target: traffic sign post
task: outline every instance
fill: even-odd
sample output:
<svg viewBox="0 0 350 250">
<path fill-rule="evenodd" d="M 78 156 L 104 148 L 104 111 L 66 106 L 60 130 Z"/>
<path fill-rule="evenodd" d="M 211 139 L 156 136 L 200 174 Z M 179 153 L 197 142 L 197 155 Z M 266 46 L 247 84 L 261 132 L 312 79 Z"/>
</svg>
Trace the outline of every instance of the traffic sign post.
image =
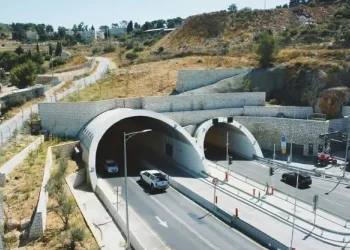
<svg viewBox="0 0 350 250">
<path fill-rule="evenodd" d="M 313 199 L 313 203 L 314 217 L 314 225 L 315 227 L 316 217 L 316 212 L 318 205 L 319 197 L 318 195 L 314 195 Z"/>
<path fill-rule="evenodd" d="M 214 209 L 216 206 L 217 201 L 216 196 L 216 187 L 219 181 L 219 179 L 217 178 L 213 178 L 212 182 L 214 186 L 214 200 L 213 198 L 214 204 Z"/>
</svg>

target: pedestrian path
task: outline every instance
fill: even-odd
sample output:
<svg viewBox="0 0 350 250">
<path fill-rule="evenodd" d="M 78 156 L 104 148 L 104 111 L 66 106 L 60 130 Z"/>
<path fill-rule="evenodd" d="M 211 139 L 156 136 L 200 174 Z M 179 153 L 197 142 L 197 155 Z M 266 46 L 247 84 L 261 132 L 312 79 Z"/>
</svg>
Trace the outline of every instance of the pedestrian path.
<svg viewBox="0 0 350 250">
<path fill-rule="evenodd" d="M 84 217 L 100 248 L 100 249 L 111 250 L 125 250 L 125 240 L 118 228 L 109 214 L 103 205 L 89 187 L 87 183 L 83 183 L 83 184 L 75 188 L 73 187 L 74 179 L 70 176 L 66 178 L 68 185 L 77 203 L 80 210 Z"/>
</svg>

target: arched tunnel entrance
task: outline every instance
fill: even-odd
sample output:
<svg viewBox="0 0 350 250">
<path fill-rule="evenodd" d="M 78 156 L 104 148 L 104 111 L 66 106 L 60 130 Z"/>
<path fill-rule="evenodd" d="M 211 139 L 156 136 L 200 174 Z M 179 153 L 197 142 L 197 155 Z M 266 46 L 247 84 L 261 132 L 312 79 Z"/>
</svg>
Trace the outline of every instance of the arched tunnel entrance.
<svg viewBox="0 0 350 250">
<path fill-rule="evenodd" d="M 227 160 L 227 152 L 231 158 L 235 160 L 248 159 L 252 159 L 254 154 L 262 158 L 263 156 L 260 146 L 248 129 L 237 122 L 232 120 L 229 123 L 227 118 L 218 118 L 211 120 L 204 123 L 196 130 L 195 135 L 199 144 L 208 160 L 217 161 Z"/>
<path fill-rule="evenodd" d="M 206 169 L 203 163 L 204 156 L 189 134 L 179 125 L 172 120 L 160 114 L 154 112 L 143 110 L 136 110 L 123 109 L 108 111 L 95 118 L 81 133 L 80 138 L 85 133 L 92 134 L 96 131 L 95 135 L 91 138 L 90 146 L 85 145 L 89 153 L 84 158 L 84 147 L 83 150 L 83 159 L 88 162 L 90 179 L 93 189 L 96 185 L 97 179 L 107 177 L 104 170 L 103 161 L 110 159 L 117 163 L 119 170 L 116 175 L 120 177 L 124 176 L 124 132 L 128 134 L 141 131 L 148 131 L 145 133 L 140 133 L 127 136 L 126 146 L 127 154 L 127 173 L 129 177 L 139 176 L 140 171 L 145 170 L 145 166 L 142 163 L 141 159 L 145 159 L 158 167 L 169 175 L 174 175 L 178 171 L 173 167 L 177 164 L 189 169 L 194 172 L 199 172 Z M 90 144 L 81 139 L 81 144 Z"/>
</svg>

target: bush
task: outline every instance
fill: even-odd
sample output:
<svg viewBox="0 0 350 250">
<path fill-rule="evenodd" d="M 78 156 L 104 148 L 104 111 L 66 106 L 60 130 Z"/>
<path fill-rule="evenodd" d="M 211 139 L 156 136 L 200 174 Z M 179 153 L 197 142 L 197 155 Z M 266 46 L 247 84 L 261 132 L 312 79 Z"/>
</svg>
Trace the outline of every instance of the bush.
<svg viewBox="0 0 350 250">
<path fill-rule="evenodd" d="M 12 69 L 10 74 L 11 78 L 11 83 L 15 86 L 21 89 L 21 88 L 25 88 L 33 85 L 36 79 L 37 75 L 36 73 L 37 69 L 36 64 L 31 61 L 26 62 L 28 63 L 21 64 Z"/>
<path fill-rule="evenodd" d="M 269 104 L 274 105 L 278 105 L 278 103 L 277 99 L 270 99 Z"/>
<path fill-rule="evenodd" d="M 115 46 L 111 45 L 107 45 L 109 46 L 105 47 L 103 51 L 105 52 L 103 53 L 106 53 L 115 52 L 116 50 Z"/>
<path fill-rule="evenodd" d="M 323 30 L 319 32 L 319 35 L 323 37 L 325 37 L 330 36 L 332 32 L 329 30 Z"/>
<path fill-rule="evenodd" d="M 132 60 L 137 59 L 138 58 L 138 54 L 134 52 L 130 52 L 132 53 L 127 53 L 126 56 L 127 59 Z"/>
<path fill-rule="evenodd" d="M 297 35 L 298 34 L 298 30 L 296 29 L 292 29 L 290 32 L 290 36 L 293 37 Z"/>
<path fill-rule="evenodd" d="M 309 2 L 308 5 L 310 7 L 316 7 L 317 5 L 316 1 L 314 0 L 313 0 Z"/>
<path fill-rule="evenodd" d="M 144 50 L 142 47 L 135 47 L 134 50 L 134 52 L 140 52 Z"/>
<path fill-rule="evenodd" d="M 57 67 L 63 65 L 67 63 L 67 60 L 61 57 L 56 57 L 53 61 L 53 67 Z M 52 61 L 50 64 L 50 68 L 52 66 L 51 63 L 52 65 Z"/>
<path fill-rule="evenodd" d="M 70 249 L 74 250 L 77 242 L 82 242 L 85 238 L 85 232 L 82 228 L 76 227 L 72 227 L 69 232 L 69 237 L 68 237 L 70 241 Z"/>
<path fill-rule="evenodd" d="M 346 33 L 345 33 L 344 37 L 345 43 L 346 46 L 350 47 L 350 31 Z"/>
<path fill-rule="evenodd" d="M 128 43 L 127 43 L 125 48 L 128 50 L 133 49 L 134 48 L 134 44 L 130 42 Z"/>
<path fill-rule="evenodd" d="M 25 97 L 21 95 L 17 94 L 13 94 L 8 96 L 7 105 L 9 107 L 14 107 L 19 106 L 23 104 L 27 101 Z"/>
<path fill-rule="evenodd" d="M 259 40 L 257 49 L 256 53 L 257 53 L 259 57 L 259 62 L 262 67 L 270 65 L 275 59 L 275 56 L 278 52 L 278 42 L 276 38 L 271 34 L 268 32 L 264 32 Z"/>
<path fill-rule="evenodd" d="M 154 44 L 155 42 L 155 40 L 153 39 L 148 39 L 150 40 L 147 40 L 144 42 L 144 46 L 150 46 Z"/>
<path fill-rule="evenodd" d="M 103 52 L 105 50 L 101 47 L 95 47 L 92 51 L 92 53 L 93 55 L 98 54 Z"/>
<path fill-rule="evenodd" d="M 160 53 L 164 52 L 164 47 L 159 47 L 158 52 Z"/>
<path fill-rule="evenodd" d="M 307 35 L 303 37 L 303 41 L 308 44 L 319 42 L 322 40 L 315 34 L 307 34 Z"/>
</svg>

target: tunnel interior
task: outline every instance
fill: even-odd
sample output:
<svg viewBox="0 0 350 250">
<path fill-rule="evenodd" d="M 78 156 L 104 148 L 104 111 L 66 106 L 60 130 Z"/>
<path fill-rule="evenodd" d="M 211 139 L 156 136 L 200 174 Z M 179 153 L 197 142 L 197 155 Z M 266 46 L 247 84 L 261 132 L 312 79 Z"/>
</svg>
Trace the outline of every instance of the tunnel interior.
<svg viewBox="0 0 350 250">
<path fill-rule="evenodd" d="M 251 158 L 253 154 L 256 154 L 256 150 L 251 140 L 238 128 L 228 123 L 217 123 L 212 126 L 207 132 L 205 136 L 204 143 L 204 149 L 205 157 L 209 160 L 215 161 L 219 161 L 226 160 L 227 149 L 227 137 L 229 142 L 228 150 L 229 156 L 234 160 L 243 160 L 249 158 Z"/>
<path fill-rule="evenodd" d="M 118 122 L 109 128 L 103 136 L 98 145 L 96 155 L 96 172 L 99 177 L 106 177 L 103 166 L 103 161 L 107 159 L 111 159 L 115 161 L 119 168 L 119 172 L 115 175 L 124 176 L 124 133 L 133 133 L 139 131 L 152 129 L 150 132 L 136 134 L 131 137 L 127 136 L 126 148 L 127 154 L 127 172 L 128 176 L 138 176 L 140 172 L 145 169 L 140 160 L 142 158 L 146 159 L 154 164 L 163 171 L 169 174 L 173 174 L 177 172 L 169 164 L 165 164 L 165 159 L 171 159 L 181 164 L 186 165 L 186 157 L 196 157 L 195 151 L 192 145 L 184 135 L 168 124 L 156 119 L 148 117 L 139 116 L 124 119 Z"/>
</svg>

